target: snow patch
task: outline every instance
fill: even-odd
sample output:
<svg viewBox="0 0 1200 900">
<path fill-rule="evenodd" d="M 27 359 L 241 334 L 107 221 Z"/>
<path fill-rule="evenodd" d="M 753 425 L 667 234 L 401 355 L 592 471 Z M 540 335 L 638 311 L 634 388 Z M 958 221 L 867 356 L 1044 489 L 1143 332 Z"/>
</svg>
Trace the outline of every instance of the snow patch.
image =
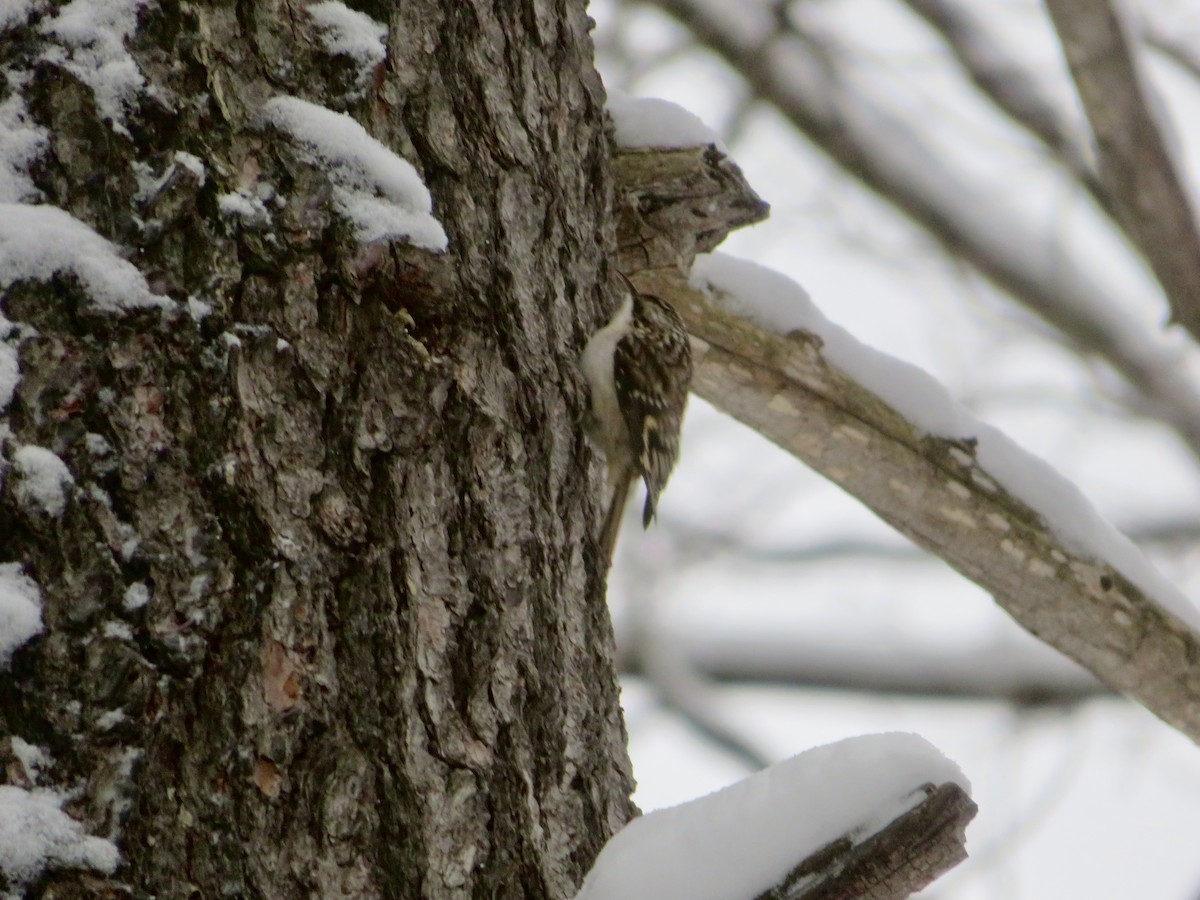
<svg viewBox="0 0 1200 900">
<path fill-rule="evenodd" d="M 0 342 L 0 412 L 5 411 L 11 402 L 20 379 L 19 359 L 17 347 L 10 343 L 5 339 L 11 323 L 0 313 Z"/>
<path fill-rule="evenodd" d="M 360 88 L 364 88 L 373 76 L 374 71 L 386 59 L 386 47 L 387 27 L 362 13 L 348 8 L 343 3 L 330 0 L 309 6 L 307 10 L 320 27 L 323 46 L 331 56 L 348 56 L 358 65 L 358 81 Z"/>
<path fill-rule="evenodd" d="M 6 30 L 21 26 L 27 23 L 31 14 L 35 8 L 41 5 L 37 0 L 0 0 L 0 33 Z"/>
<path fill-rule="evenodd" d="M 21 573 L 21 565 L 16 563 L 0 563 L 0 670 L 7 669 L 14 651 L 43 630 L 41 615 L 41 595 L 37 584 L 30 578 Z"/>
<path fill-rule="evenodd" d="M 225 193 L 218 196 L 218 207 L 223 217 L 240 219 L 252 226 L 260 227 L 270 223 L 270 213 L 260 199 L 244 189 L 234 193 Z"/>
<path fill-rule="evenodd" d="M 52 206 L 0 203 L 0 291 L 6 290 L 16 283 L 26 280 L 47 281 L 57 274 L 74 275 L 91 296 L 94 308 L 106 312 L 153 307 L 169 310 L 176 306 L 171 299 L 152 295 L 140 271 L 119 256 L 116 247 L 85 224 L 65 211 Z"/>
<path fill-rule="evenodd" d="M 123 709 L 114 709 L 106 712 L 97 717 L 95 723 L 97 728 L 102 731 L 109 731 L 124 722 L 126 717 Z"/>
<path fill-rule="evenodd" d="M 40 747 L 31 744 L 13 734 L 10 738 L 10 744 L 12 753 L 22 765 L 25 778 L 31 783 L 35 781 L 43 769 L 48 768 L 52 762 L 50 756 Z"/>
<path fill-rule="evenodd" d="M 130 627 L 127 623 L 121 621 L 111 620 L 104 624 L 102 630 L 102 635 L 107 638 L 126 641 L 131 641 L 133 637 L 132 631 Z"/>
<path fill-rule="evenodd" d="M 923 433 L 952 440 L 973 439 L 978 465 L 1010 493 L 1040 515 L 1065 548 L 1082 557 L 1115 568 L 1148 597 L 1200 632 L 1200 610 L 1151 565 L 1139 548 L 1100 516 L 1081 491 L 1044 461 L 1020 447 L 999 430 L 982 422 L 952 399 L 944 387 L 925 371 L 866 346 L 824 316 L 803 289 L 788 277 L 765 267 L 718 253 L 697 256 L 691 274 L 691 286 L 707 292 L 721 308 L 781 335 L 802 329 L 821 338 L 823 358 L 885 401 Z"/>
<path fill-rule="evenodd" d="M 174 155 L 174 161 L 181 166 L 189 171 L 196 179 L 200 187 L 203 186 L 207 179 L 206 168 L 202 160 L 193 154 L 182 151 L 177 151 Z"/>
<path fill-rule="evenodd" d="M 636 98 L 614 89 L 609 89 L 606 107 L 613 120 L 617 145 L 624 148 L 678 148 L 713 145 L 722 153 L 727 153 L 727 149 L 719 135 L 700 120 L 695 114 L 672 102 L 656 98 Z"/>
<path fill-rule="evenodd" d="M 110 842 L 84 833 L 80 824 L 61 811 L 62 797 L 47 791 L 27 791 L 16 786 L 0 786 L 0 869 L 9 881 L 9 888 L 19 895 L 20 887 L 35 880 L 47 869 L 70 868 L 89 868 L 110 874 L 115 871 L 120 858 L 117 848 Z"/>
<path fill-rule="evenodd" d="M 925 798 L 916 791 L 926 784 L 956 783 L 969 791 L 969 784 L 957 767 L 917 735 L 896 733 L 858 737 L 810 750 L 705 797 L 632 820 L 604 846 L 576 900 L 724 900 L 753 897 L 780 883 L 796 864 L 830 842 L 848 834 L 870 835 Z"/>
<path fill-rule="evenodd" d="M 175 153 L 170 164 L 165 167 L 161 175 L 155 173 L 154 169 L 150 164 L 135 160 L 132 165 L 138 186 L 133 199 L 138 203 L 144 205 L 154 201 L 168 185 L 177 180 L 179 172 L 186 172 L 198 187 L 202 187 L 207 179 L 206 169 L 202 161 L 193 154 L 180 151 Z"/>
<path fill-rule="evenodd" d="M 88 432 L 85 436 L 85 446 L 89 454 L 95 457 L 102 457 L 107 456 L 113 452 L 112 446 L 102 435 L 92 432 Z M 111 502 L 106 501 L 106 506 L 111 506 Z"/>
<path fill-rule="evenodd" d="M 189 296 L 187 300 L 187 311 L 195 323 L 201 323 L 212 311 L 212 305 L 194 296 Z"/>
<path fill-rule="evenodd" d="M 333 198 L 339 213 L 349 221 L 361 243 L 373 243 L 403 237 L 418 247 L 433 251 L 445 251 L 448 241 L 442 226 L 432 214 L 432 198 L 413 166 L 373 138 L 351 117 L 290 96 L 279 96 L 264 105 L 264 117 L 267 123 L 290 135 L 303 151 L 307 161 L 325 170 L 333 186 Z"/>
<path fill-rule="evenodd" d="M 144 77 L 125 48 L 125 41 L 136 32 L 138 11 L 146 4 L 146 0 L 74 0 L 60 10 L 57 16 L 43 23 L 40 31 L 58 40 L 60 45 L 47 50 L 43 57 L 48 61 L 62 66 L 92 89 L 99 112 L 112 123 L 113 130 L 125 136 L 130 136 L 125 124 L 125 111 L 145 85 Z"/>
<path fill-rule="evenodd" d="M 52 451 L 33 445 L 23 445 L 14 453 L 12 459 L 15 476 L 14 494 L 18 502 L 24 507 L 36 507 L 53 518 L 59 518 L 66 507 L 68 492 L 74 484 L 74 479 L 65 463 Z"/>
<path fill-rule="evenodd" d="M 123 608 L 127 611 L 133 611 L 142 608 L 149 602 L 150 596 L 149 590 L 145 584 L 141 582 L 137 582 L 128 586 L 123 597 Z"/>
<path fill-rule="evenodd" d="M 0 203 L 16 203 L 37 198 L 41 195 L 29 176 L 30 167 L 47 146 L 49 138 L 47 131 L 31 119 L 20 94 L 15 91 L 0 104 Z M 0 20 L 4 11 L 0 10 Z"/>
</svg>

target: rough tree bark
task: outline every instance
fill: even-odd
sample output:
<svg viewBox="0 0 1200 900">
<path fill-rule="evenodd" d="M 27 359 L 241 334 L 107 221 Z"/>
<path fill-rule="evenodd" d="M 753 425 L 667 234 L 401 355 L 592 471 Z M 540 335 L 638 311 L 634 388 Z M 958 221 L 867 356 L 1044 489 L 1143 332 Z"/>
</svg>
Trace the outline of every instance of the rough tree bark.
<svg viewBox="0 0 1200 900">
<path fill-rule="evenodd" d="M 20 383 L 8 412 L 5 458 L 27 443 L 54 450 L 75 478 L 66 511 L 56 520 L 18 503 L 10 477 L 0 493 L 0 562 L 19 561 L 43 589 L 45 633 L 21 649 L 0 681 L 0 735 L 19 737 L 54 757 L 39 784 L 77 792 L 67 808 L 93 833 L 116 838 L 124 863 L 110 882 L 79 872 L 49 873 L 34 891 L 59 897 L 126 891 L 168 897 L 560 897 L 569 895 L 607 836 L 633 813 L 602 566 L 594 545 L 596 471 L 579 429 L 575 354 L 603 314 L 606 255 L 613 245 L 609 151 L 583 4 L 562 0 L 526 4 L 361 2 L 355 5 L 389 26 L 388 57 L 360 97 L 347 59 L 328 57 L 301 2 L 182 4 L 168 0 L 144 6 L 126 46 L 146 82 L 126 112 L 127 135 L 103 118 L 92 89 L 64 65 L 42 61 L 44 10 L 7 29 L 0 64 L 29 76 L 17 85 L 31 118 L 50 132 L 33 174 L 42 201 L 61 207 L 128 251 L 154 290 L 179 302 L 179 312 L 97 313 L 75 280 L 25 281 L 3 297 L 6 316 L 21 324 Z M 329 179 L 258 118 L 262 103 L 289 94 L 351 114 L 422 173 L 451 242 L 445 257 L 397 244 L 361 246 L 331 208 Z M 239 191 L 267 202 L 264 222 L 223 218 L 218 197 Z M 203 178 L 174 157 L 181 150 L 204 163 Z M 148 589 L 147 605 L 123 602 L 137 584 Z"/>
</svg>

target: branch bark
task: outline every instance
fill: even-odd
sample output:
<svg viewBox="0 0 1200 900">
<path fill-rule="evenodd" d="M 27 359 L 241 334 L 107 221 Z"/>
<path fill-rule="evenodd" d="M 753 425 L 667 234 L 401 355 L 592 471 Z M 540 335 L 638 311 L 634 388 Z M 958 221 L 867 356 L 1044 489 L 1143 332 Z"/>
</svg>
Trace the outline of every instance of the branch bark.
<svg viewBox="0 0 1200 900">
<path fill-rule="evenodd" d="M 957 441 L 927 436 L 880 398 L 824 359 L 820 340 L 804 331 L 785 336 L 768 333 L 717 308 L 688 285 L 677 264 L 686 254 L 665 253 L 639 272 L 644 231 L 670 234 L 673 215 L 690 216 L 690 193 L 678 176 L 662 186 L 655 182 L 655 166 L 642 166 L 634 153 L 617 166 L 620 188 L 641 200 L 625 208 L 652 210 L 638 222 L 629 222 L 630 211 L 618 226 L 622 247 L 633 246 L 622 260 L 639 285 L 673 301 L 696 341 L 695 392 L 756 430 L 849 492 L 896 529 L 993 594 L 995 600 L 1027 630 L 1093 672 L 1103 682 L 1129 696 L 1193 740 L 1200 740 L 1200 636 L 1105 561 L 1086 558 L 1068 549 L 1037 513 L 1005 490 L 975 459 L 969 434 Z M 711 155 L 696 150 L 691 157 L 700 169 L 711 166 Z"/>
<path fill-rule="evenodd" d="M 942 874 L 966 858 L 965 830 L 978 808 L 958 784 L 948 783 L 937 786 L 928 784 L 919 789 L 926 797 L 919 804 L 865 838 L 849 835 L 823 848 L 798 865 L 778 887 L 760 894 L 755 900 L 839 900 L 844 897 L 865 900 L 893 900 L 906 897 L 921 890 Z"/>
<path fill-rule="evenodd" d="M 1116 219 L 1149 263 L 1170 302 L 1173 319 L 1200 340 L 1200 238 L 1191 206 L 1182 185 L 1161 123 L 1153 108 L 1158 99 L 1139 71 L 1136 48 L 1130 42 L 1112 5 L 1101 0 L 1048 0 L 1046 5 L 1056 28 L 1075 84 L 1096 138 L 1100 176 Z"/>
</svg>

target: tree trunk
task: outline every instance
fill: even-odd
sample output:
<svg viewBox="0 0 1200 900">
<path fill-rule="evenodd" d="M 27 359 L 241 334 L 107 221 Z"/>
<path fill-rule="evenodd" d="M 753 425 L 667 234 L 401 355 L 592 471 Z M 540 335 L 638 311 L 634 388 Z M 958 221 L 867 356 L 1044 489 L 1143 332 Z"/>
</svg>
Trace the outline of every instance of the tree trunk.
<svg viewBox="0 0 1200 900">
<path fill-rule="evenodd" d="M 0 732 L 45 749 L 53 759 L 35 784 L 78 793 L 65 807 L 92 833 L 115 840 L 124 861 L 106 886 L 93 874 L 60 870 L 44 875 L 32 894 L 89 897 L 121 885 L 162 897 L 568 897 L 608 835 L 633 813 L 597 530 L 598 481 L 578 423 L 583 400 L 573 362 L 588 333 L 603 317 L 606 256 L 613 249 L 611 157 L 583 3 L 356 3 L 388 28 L 388 57 L 359 88 L 352 59 L 330 56 L 306 7 L 295 3 L 181 4 L 166 0 L 142 8 L 126 47 L 145 80 L 118 114 L 70 63 L 35 61 L 56 39 L 45 24 L 59 9 L 7 30 L 0 45 L 4 67 L 29 74 L 20 90 L 30 117 L 49 132 L 31 178 L 43 196 L 125 249 L 154 292 L 176 300 L 175 310 L 98 311 L 83 278 L 26 279 L 3 296 L 6 317 L 20 324 L 20 381 L 8 410 L 7 461 L 25 444 L 53 450 L 75 481 L 60 517 L 22 500 L 14 468 L 0 489 L 0 562 L 18 561 L 41 588 L 45 628 L 0 674 Z M 263 103 L 286 94 L 350 114 L 421 173 L 450 241 L 444 256 L 399 243 L 361 244 L 337 212 L 328 175 L 261 118 Z M 256 210 L 240 217 L 231 194 Z"/>
</svg>

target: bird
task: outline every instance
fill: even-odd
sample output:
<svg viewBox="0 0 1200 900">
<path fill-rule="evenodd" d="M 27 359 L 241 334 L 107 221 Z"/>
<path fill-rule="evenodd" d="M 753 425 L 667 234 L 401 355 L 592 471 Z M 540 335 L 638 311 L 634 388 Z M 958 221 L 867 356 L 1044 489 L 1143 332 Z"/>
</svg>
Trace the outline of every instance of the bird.
<svg viewBox="0 0 1200 900">
<path fill-rule="evenodd" d="M 669 302 L 656 294 L 640 292 L 625 275 L 619 275 L 620 301 L 613 316 L 590 336 L 581 355 L 580 366 L 589 387 L 590 399 L 585 431 L 607 460 L 607 483 L 612 491 L 601 533 L 601 549 L 610 564 L 630 487 L 639 475 L 645 483 L 646 495 L 642 518 L 644 529 L 656 518 L 659 498 L 679 457 L 681 428 L 694 369 L 689 337 L 681 318 Z"/>
</svg>

